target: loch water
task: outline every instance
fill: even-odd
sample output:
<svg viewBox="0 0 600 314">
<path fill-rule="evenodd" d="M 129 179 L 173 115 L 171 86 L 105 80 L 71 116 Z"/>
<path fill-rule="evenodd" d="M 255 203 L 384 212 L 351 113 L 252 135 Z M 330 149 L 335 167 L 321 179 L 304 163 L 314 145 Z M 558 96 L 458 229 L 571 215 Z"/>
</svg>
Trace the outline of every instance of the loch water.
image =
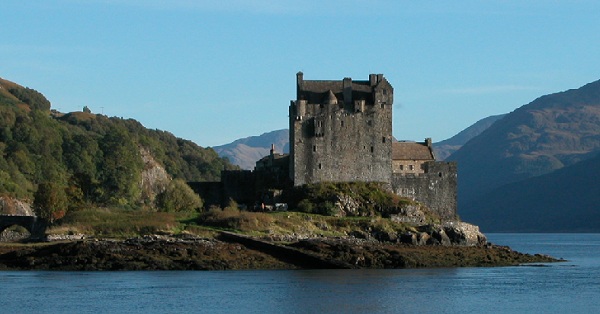
<svg viewBox="0 0 600 314">
<path fill-rule="evenodd" d="M 36 271 L 0 271 L 0 313 L 566 313 L 600 313 L 600 234 L 486 234 L 492 243 L 509 246 L 519 252 L 547 254 L 563 259 L 567 262 L 510 267 L 374 270 L 297 270 L 275 271 L 208 271 L 66 272 Z"/>
</svg>

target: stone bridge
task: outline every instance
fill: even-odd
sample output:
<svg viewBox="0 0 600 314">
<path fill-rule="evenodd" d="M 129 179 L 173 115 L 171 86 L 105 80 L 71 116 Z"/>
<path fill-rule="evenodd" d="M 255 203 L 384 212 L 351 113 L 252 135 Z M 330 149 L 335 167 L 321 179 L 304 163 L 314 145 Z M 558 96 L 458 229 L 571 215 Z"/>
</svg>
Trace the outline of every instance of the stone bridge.
<svg viewBox="0 0 600 314">
<path fill-rule="evenodd" d="M 43 219 L 39 218 L 35 216 L 27 216 L 5 215 L 0 215 L 0 233 L 6 229 L 12 226 L 18 225 L 23 227 L 29 231 L 31 235 L 29 239 L 35 239 L 40 240 L 44 238 L 47 225 L 47 222 Z"/>
</svg>

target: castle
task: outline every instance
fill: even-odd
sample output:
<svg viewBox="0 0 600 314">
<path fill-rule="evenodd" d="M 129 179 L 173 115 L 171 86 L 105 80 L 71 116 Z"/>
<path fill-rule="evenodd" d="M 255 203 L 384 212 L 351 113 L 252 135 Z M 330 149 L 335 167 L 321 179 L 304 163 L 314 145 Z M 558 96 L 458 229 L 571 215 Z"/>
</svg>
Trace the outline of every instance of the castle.
<svg viewBox="0 0 600 314">
<path fill-rule="evenodd" d="M 423 203 L 446 220 L 456 218 L 457 172 L 456 163 L 435 161 L 431 139 L 426 139 L 424 143 L 395 141 L 392 134 L 393 88 L 382 74 L 370 74 L 367 81 L 355 81 L 350 78 L 339 80 L 304 80 L 303 73 L 299 71 L 296 78 L 296 100 L 292 100 L 289 107 L 290 154 L 279 154 L 272 148 L 269 155 L 257 161 L 255 171 L 224 171 L 220 187 L 197 183 L 191 186 L 205 197 L 210 196 L 223 200 L 231 198 L 242 204 L 263 203 L 275 203 L 281 191 L 292 186 L 323 182 L 382 182 L 397 194 Z"/>
</svg>

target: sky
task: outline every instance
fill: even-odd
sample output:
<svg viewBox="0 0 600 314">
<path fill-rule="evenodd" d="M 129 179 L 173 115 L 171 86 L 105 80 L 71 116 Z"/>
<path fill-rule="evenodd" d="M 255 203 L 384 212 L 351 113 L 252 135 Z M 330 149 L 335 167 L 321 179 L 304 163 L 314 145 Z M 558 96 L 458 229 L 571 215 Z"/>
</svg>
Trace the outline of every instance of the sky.
<svg viewBox="0 0 600 314">
<path fill-rule="evenodd" d="M 0 77 L 37 90 L 50 100 L 53 108 L 62 112 L 81 111 L 85 105 L 95 113 L 138 120 L 147 128 L 165 130 L 203 146 L 218 146 L 238 139 L 288 127 L 288 106 L 295 97 L 296 72 L 303 71 L 305 80 L 339 80 L 349 76 L 354 80 L 367 80 L 370 73 L 382 73 L 394 87 L 393 136 L 403 140 L 420 140 L 430 136 L 436 142 L 449 138 L 482 118 L 511 111 L 543 95 L 575 88 L 600 79 L 600 1 L 555 0 L 501 1 L 303 0 L 233 0 L 229 1 L 175 0 L 3 0 L 0 11 Z"/>
</svg>

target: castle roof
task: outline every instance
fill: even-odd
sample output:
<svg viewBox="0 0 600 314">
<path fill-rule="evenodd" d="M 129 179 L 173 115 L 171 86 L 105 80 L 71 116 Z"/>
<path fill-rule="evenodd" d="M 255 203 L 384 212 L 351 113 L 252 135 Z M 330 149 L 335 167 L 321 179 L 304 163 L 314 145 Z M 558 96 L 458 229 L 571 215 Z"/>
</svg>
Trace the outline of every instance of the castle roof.
<svg viewBox="0 0 600 314">
<path fill-rule="evenodd" d="M 406 142 L 393 142 L 392 145 L 392 160 L 435 160 L 431 147 L 426 144 L 428 143 Z"/>
<path fill-rule="evenodd" d="M 353 80 L 350 78 L 345 78 L 342 80 L 304 80 L 302 72 L 298 72 L 298 82 L 297 100 L 306 100 L 310 103 L 320 103 L 325 100 L 326 101 L 332 100 L 331 95 L 335 96 L 336 100 L 342 102 L 346 99 L 343 92 L 350 90 L 351 95 L 351 99 L 358 100 L 364 100 L 368 103 L 373 103 L 373 93 L 380 83 L 385 82 L 386 86 L 389 85 L 382 74 L 371 74 L 369 80 Z"/>
<path fill-rule="evenodd" d="M 334 93 L 330 90 L 329 91 L 328 96 L 326 101 L 325 102 L 325 103 L 330 104 L 337 104 L 338 102 L 338 101 Z"/>
</svg>

